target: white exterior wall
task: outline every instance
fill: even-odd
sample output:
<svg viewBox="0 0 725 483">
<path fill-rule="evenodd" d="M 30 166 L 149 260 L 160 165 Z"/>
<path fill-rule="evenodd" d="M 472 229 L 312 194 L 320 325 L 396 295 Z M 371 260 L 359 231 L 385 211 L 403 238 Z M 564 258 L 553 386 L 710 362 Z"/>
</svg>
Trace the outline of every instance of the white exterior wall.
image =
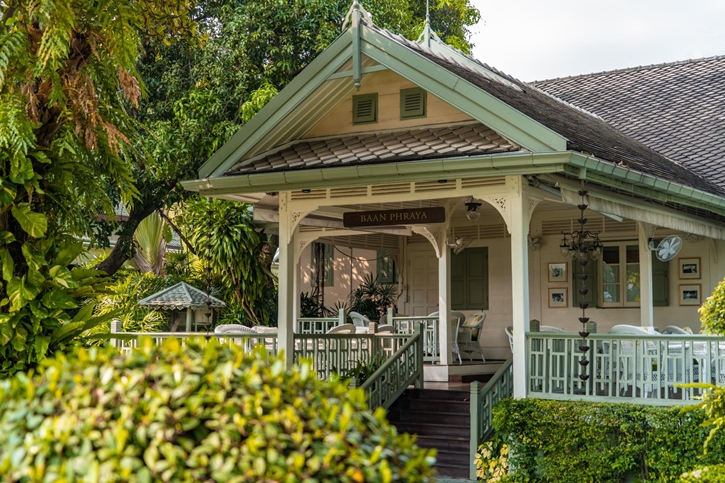
<svg viewBox="0 0 725 483">
<path fill-rule="evenodd" d="M 376 260 L 378 251 L 374 250 L 339 246 L 339 251 L 335 249 L 335 258 L 333 262 L 334 272 L 334 285 L 330 287 L 325 286 L 324 305 L 329 308 L 333 307 L 337 301 L 347 301 L 352 290 L 359 285 L 365 275 L 371 273 L 375 276 L 377 272 Z M 300 278 L 299 291 L 311 294 L 314 284 L 311 267 L 312 253 L 312 243 L 302 253 L 300 257 Z M 351 254 L 354 258 L 349 258 L 339 252 L 341 251 L 347 254 Z"/>
</svg>

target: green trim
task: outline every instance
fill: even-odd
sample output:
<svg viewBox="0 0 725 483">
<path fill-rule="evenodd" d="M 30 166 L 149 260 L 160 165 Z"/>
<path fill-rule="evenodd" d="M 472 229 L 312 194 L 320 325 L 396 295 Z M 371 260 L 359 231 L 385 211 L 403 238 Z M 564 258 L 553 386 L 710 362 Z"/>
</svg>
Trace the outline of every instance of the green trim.
<svg viewBox="0 0 725 483">
<path fill-rule="evenodd" d="M 480 177 L 563 172 L 571 156 L 570 152 L 533 154 L 529 153 L 497 154 L 467 157 L 353 166 L 312 169 L 293 171 L 232 176 L 181 182 L 185 189 L 211 195 L 254 193 L 300 189 L 314 189 L 357 185 L 421 181 L 440 179 L 442 174 L 452 178 L 475 178 Z"/>
<path fill-rule="evenodd" d="M 382 65 L 362 69 L 362 73 L 391 69 L 462 111 L 479 120 L 512 141 L 535 152 L 565 151 L 566 139 L 487 93 L 411 50 L 361 24 L 360 29 L 361 51 Z M 353 56 L 353 42 L 354 36 L 351 29 L 344 33 L 317 57 L 286 87 L 226 143 L 210 157 L 199 170 L 199 178 L 220 176 L 273 130 L 281 120 L 286 117 L 327 80 L 346 77 L 349 73 L 335 72 Z M 358 74 L 353 61 L 353 76 Z"/>
<path fill-rule="evenodd" d="M 386 65 L 392 70 L 458 109 L 480 121 L 506 138 L 534 152 L 566 151 L 566 139 L 562 136 L 510 106 L 489 93 L 466 81 L 444 68 L 420 55 L 411 55 L 410 49 L 366 27 L 362 27 L 362 51 L 371 58 L 381 64 Z"/>
<path fill-rule="evenodd" d="M 400 94 L 400 119 L 403 120 L 423 118 L 427 117 L 427 94 L 425 90 L 421 88 L 411 88 L 407 89 L 401 89 Z M 409 104 L 409 100 L 413 102 L 413 105 Z"/>
<path fill-rule="evenodd" d="M 219 149 L 205 162 L 199 170 L 199 177 L 204 178 L 212 176 L 220 176 L 235 163 L 250 149 L 276 127 L 280 120 L 287 116 L 315 90 L 321 86 L 331 74 L 338 70 L 350 57 L 350 49 L 353 37 L 346 31 L 319 55 L 258 113 L 246 124 L 241 128 Z"/>
<path fill-rule="evenodd" d="M 382 71 L 389 70 L 386 66 L 378 65 L 362 68 L 361 71 L 363 75 Z M 332 80 L 345 78 L 354 76 L 354 71 L 348 71 L 338 72 L 329 76 L 327 80 Z"/>
<path fill-rule="evenodd" d="M 571 165 L 587 169 L 586 178 L 608 186 L 627 190 L 633 193 L 640 194 L 662 202 L 667 201 L 677 202 L 691 206 L 706 209 L 725 216 L 725 197 L 708 193 L 701 190 L 695 189 L 676 182 L 664 180 L 655 176 L 645 174 L 626 168 L 621 167 L 609 162 L 574 152 L 571 157 Z M 606 176 L 597 176 L 598 172 Z"/>
<path fill-rule="evenodd" d="M 378 93 L 371 93 L 371 94 L 357 95 L 353 95 L 352 101 L 353 101 L 352 119 L 353 125 L 378 123 Z"/>
</svg>

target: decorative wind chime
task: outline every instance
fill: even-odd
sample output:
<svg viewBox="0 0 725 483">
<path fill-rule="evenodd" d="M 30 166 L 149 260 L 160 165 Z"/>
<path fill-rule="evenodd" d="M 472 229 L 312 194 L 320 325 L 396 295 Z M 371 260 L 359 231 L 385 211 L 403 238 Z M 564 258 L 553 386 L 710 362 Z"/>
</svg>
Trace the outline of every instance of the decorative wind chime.
<svg viewBox="0 0 725 483">
<path fill-rule="evenodd" d="M 571 255 L 573 263 L 579 263 L 581 269 L 578 277 L 581 283 L 578 292 L 582 297 L 578 307 L 583 311 L 578 319 L 582 325 L 582 330 L 578 333 L 582 338 L 579 348 L 582 354 L 579 363 L 582 368 L 579 378 L 583 381 L 588 380 L 587 367 L 590 361 L 586 358 L 590 348 L 587 344 L 587 337 L 591 334 L 586 330 L 589 319 L 586 315 L 586 310 L 590 305 L 582 299 L 589 293 L 586 283 L 589 277 L 584 271 L 590 260 L 594 261 L 601 256 L 603 246 L 599 238 L 599 233 L 594 233 L 586 230 L 585 226 L 588 220 L 585 216 L 585 211 L 588 207 L 585 197 L 589 193 L 582 187 L 578 192 L 581 198 L 580 204 L 576 206 L 580 209 L 579 229 L 565 234 L 559 248 L 564 256 Z"/>
</svg>

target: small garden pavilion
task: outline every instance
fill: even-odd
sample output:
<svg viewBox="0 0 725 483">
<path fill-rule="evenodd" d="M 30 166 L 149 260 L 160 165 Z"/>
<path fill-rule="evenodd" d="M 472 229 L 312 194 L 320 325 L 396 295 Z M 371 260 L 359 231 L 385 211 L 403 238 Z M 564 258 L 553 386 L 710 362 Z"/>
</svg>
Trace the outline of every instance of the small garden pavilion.
<svg viewBox="0 0 725 483">
<path fill-rule="evenodd" d="M 174 315 L 178 312 L 186 311 L 185 326 L 185 331 L 190 332 L 198 325 L 211 326 L 212 316 L 207 316 L 206 313 L 213 313 L 226 306 L 223 301 L 200 290 L 184 282 L 181 282 L 168 288 L 162 290 L 139 301 L 139 305 L 155 309 L 172 311 L 172 324 L 171 331 L 175 333 L 178 320 Z"/>
<path fill-rule="evenodd" d="M 494 358 L 506 358 L 509 345 L 503 328 L 513 326 L 514 396 L 526 398 L 531 360 L 526 353 L 531 318 L 572 331 L 579 330 L 577 301 L 588 300 L 600 330 L 622 322 L 648 327 L 662 324 L 697 325 L 696 306 L 680 299 L 678 282 L 676 260 L 661 268 L 651 254 L 651 240 L 678 233 L 686 239 L 683 256 L 700 259 L 699 297 L 703 298 L 724 274 L 722 241 L 725 237 L 725 190 L 613 128 L 602 119 L 487 66 L 443 44 L 428 27 L 416 43 L 377 27 L 356 2 L 350 11 L 346 31 L 205 163 L 197 179 L 183 183 L 186 188 L 204 195 L 255 204 L 256 218 L 278 225 L 280 244 L 279 279 L 279 343 L 291 365 L 299 296 L 299 257 L 313 240 L 389 251 L 401 269 L 399 310 L 411 316 L 439 311 L 440 366 L 451 368 L 451 332 L 449 310 L 487 311 L 481 345 Z M 598 233 L 609 258 L 591 263 L 591 291 L 580 297 L 572 263 L 560 254 L 561 234 L 575 229 L 582 185 L 586 190 L 588 229 Z M 566 265 L 563 280 L 552 280 L 547 269 L 552 262 Z M 463 240 L 470 244 L 462 259 L 452 253 Z"/>
</svg>

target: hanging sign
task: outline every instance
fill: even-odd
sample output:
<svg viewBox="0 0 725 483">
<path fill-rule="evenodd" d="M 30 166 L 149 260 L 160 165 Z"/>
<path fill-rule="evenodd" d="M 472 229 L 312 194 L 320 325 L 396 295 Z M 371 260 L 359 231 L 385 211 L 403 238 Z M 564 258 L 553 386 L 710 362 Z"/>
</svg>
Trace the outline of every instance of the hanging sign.
<svg viewBox="0 0 725 483">
<path fill-rule="evenodd" d="M 445 221 L 445 207 L 429 207 L 427 208 L 420 208 L 362 212 L 346 212 L 343 216 L 343 226 L 347 228 L 358 227 L 385 226 L 388 225 L 410 225 L 440 223 Z"/>
</svg>

